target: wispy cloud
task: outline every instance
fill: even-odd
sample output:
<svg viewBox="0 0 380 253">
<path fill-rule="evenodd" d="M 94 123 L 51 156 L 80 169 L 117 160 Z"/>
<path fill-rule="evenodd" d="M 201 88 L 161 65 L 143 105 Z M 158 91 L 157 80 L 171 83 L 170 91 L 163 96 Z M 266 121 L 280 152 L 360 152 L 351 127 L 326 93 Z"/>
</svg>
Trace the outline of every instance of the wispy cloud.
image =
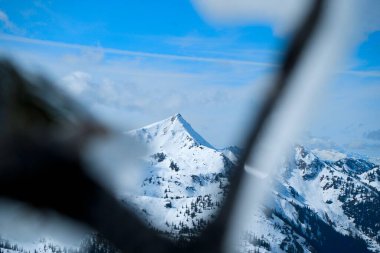
<svg viewBox="0 0 380 253">
<path fill-rule="evenodd" d="M 11 23 L 7 15 L 4 11 L 0 10 L 0 20 L 5 28 L 9 28 L 8 29 L 12 27 L 13 26 L 14 26 L 12 22 Z"/>
<path fill-rule="evenodd" d="M 193 56 L 178 55 L 172 54 L 167 54 L 151 53 L 135 51 L 123 50 L 111 48 L 100 48 L 105 53 L 110 54 L 139 57 L 154 58 L 173 60 L 184 61 L 199 62 L 214 63 L 223 64 L 246 65 L 250 65 L 258 67 L 278 67 L 278 65 L 271 63 L 240 60 L 224 58 L 201 57 Z M 93 50 L 98 48 L 79 44 L 72 44 L 53 41 L 46 40 L 32 39 L 23 37 L 1 34 L 0 36 L 0 40 L 10 41 L 31 44 L 39 45 L 72 49 L 89 50 Z"/>
<path fill-rule="evenodd" d="M 53 25 L 53 29 L 61 30 L 61 33 L 73 36 L 85 36 L 92 32 L 97 31 L 101 31 L 106 32 L 105 24 L 101 20 L 90 22 L 84 22 L 79 20 L 81 19 L 76 19 L 64 12 L 59 11 L 55 8 L 51 7 L 55 4 L 51 1 L 33 1 L 32 5 L 34 10 L 41 14 L 45 15 L 44 23 L 47 20 L 48 26 Z M 38 23 L 34 22 L 30 25 L 34 26 L 39 25 Z"/>
<path fill-rule="evenodd" d="M 0 30 L 2 29 L 6 31 L 10 32 L 14 34 L 24 34 L 24 31 L 18 27 L 12 22 L 11 21 L 8 16 L 4 11 L 0 9 Z"/>
<path fill-rule="evenodd" d="M 177 48 L 181 51 L 184 51 L 192 55 L 212 57 L 253 61 L 256 62 L 262 62 L 271 63 L 274 65 L 283 57 L 283 48 L 258 48 L 252 45 L 252 43 L 243 42 L 239 42 L 239 34 L 217 37 L 206 37 L 195 34 L 190 34 L 183 36 L 171 36 L 162 38 L 162 41 L 170 46 Z"/>
<path fill-rule="evenodd" d="M 356 71 L 358 70 L 346 70 L 348 71 L 344 71 L 341 73 L 347 74 L 359 76 L 364 77 L 372 77 L 379 78 L 380 76 L 380 71 L 366 70 Z"/>
<path fill-rule="evenodd" d="M 74 44 L 45 40 L 34 39 L 18 36 L 4 34 L 0 34 L 0 40 L 51 47 L 71 49 L 78 49 L 85 53 L 87 57 L 95 61 L 103 60 L 104 54 L 118 55 L 123 56 L 139 57 L 161 59 L 181 61 L 192 62 L 198 62 L 233 65 L 245 65 L 266 68 L 278 68 L 279 64 L 276 63 L 244 60 L 237 60 L 236 58 L 242 56 L 262 54 L 271 55 L 278 58 L 281 54 L 273 51 L 257 50 L 259 51 L 252 50 L 244 51 L 240 50 L 235 53 L 219 51 L 205 51 L 206 53 L 227 56 L 231 56 L 231 58 L 224 58 L 188 56 L 171 54 L 166 54 L 150 53 L 137 51 L 123 50 L 111 48 L 106 48 L 95 46 L 90 46 L 78 44 Z M 373 77 L 377 78 L 380 77 L 380 71 L 372 70 L 346 70 L 339 73 L 367 77 Z M 186 38 L 175 38 L 173 43 L 185 43 Z M 195 40 L 199 43 L 201 42 L 199 38 Z M 134 74 L 138 75 L 138 71 Z M 1 11 L 0 13 L 0 19 L 1 17 Z"/>
</svg>

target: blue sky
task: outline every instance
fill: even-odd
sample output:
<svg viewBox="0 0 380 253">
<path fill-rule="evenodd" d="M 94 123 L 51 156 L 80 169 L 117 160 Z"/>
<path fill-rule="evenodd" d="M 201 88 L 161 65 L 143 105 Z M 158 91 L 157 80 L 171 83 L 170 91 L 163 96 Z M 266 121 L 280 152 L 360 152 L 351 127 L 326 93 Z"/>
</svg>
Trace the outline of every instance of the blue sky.
<svg viewBox="0 0 380 253">
<path fill-rule="evenodd" d="M 180 112 L 205 138 L 218 147 L 234 144 L 247 118 L 247 112 L 258 107 L 269 81 L 275 72 L 291 35 L 296 18 L 286 19 L 302 7 L 301 1 L 288 1 L 288 8 L 281 7 L 273 0 L 260 4 L 248 6 L 246 0 L 238 0 L 232 8 L 226 1 L 193 1 L 160 0 L 152 1 L 95 1 L 40 1 L 0 0 L 0 54 L 12 58 L 30 71 L 45 73 L 99 116 L 125 129 L 141 126 Z M 313 111 L 309 126 L 303 130 L 305 135 L 319 145 L 330 148 L 336 148 L 380 157 L 380 98 L 380 19 L 377 14 L 380 10 L 380 4 L 374 0 L 363 0 L 357 14 L 359 18 L 350 24 L 357 32 L 350 39 L 354 46 L 345 60 L 342 68 L 337 69 L 333 80 L 324 88 L 317 110 Z"/>
</svg>

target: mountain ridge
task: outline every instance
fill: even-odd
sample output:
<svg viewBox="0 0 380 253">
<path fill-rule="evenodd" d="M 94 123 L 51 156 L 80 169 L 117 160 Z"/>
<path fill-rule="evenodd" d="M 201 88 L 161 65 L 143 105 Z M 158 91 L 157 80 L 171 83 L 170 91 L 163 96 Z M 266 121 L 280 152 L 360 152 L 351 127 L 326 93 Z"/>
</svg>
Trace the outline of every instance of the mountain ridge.
<svg viewBox="0 0 380 253">
<path fill-rule="evenodd" d="M 279 168 L 274 179 L 273 187 L 260 209 L 252 210 L 251 227 L 242 233 L 236 245 L 236 252 L 380 252 L 380 191 L 380 166 L 365 159 L 351 157 L 342 153 L 318 151 L 314 152 L 301 145 L 295 145 L 290 155 Z M 140 189 L 137 193 L 121 194 L 120 200 L 128 206 L 133 208 L 147 224 L 163 234 L 177 240 L 190 240 L 199 234 L 215 216 L 225 196 L 228 192 L 229 178 L 242 151 L 237 146 L 217 149 L 200 136 L 179 113 L 161 121 L 128 132 L 127 134 L 138 140 L 143 145 L 147 146 L 148 152 L 142 159 L 142 169 L 146 175 L 140 183 Z"/>
<path fill-rule="evenodd" d="M 377 215 L 376 206 L 379 196 L 377 185 L 379 180 L 376 176 L 378 166 L 363 159 L 357 159 L 339 154 L 329 155 L 340 159 L 326 160 L 326 156 L 322 159 L 311 151 L 300 145 L 296 145 L 292 155 L 279 171 L 279 176 L 274 179 L 278 182 L 270 196 L 272 204 L 263 208 L 272 215 L 267 216 L 262 210 L 255 213 L 255 224 L 262 224 L 259 232 L 251 231 L 241 238 L 244 245 L 238 245 L 243 252 L 257 249 L 276 252 L 289 251 L 302 248 L 303 252 L 313 252 L 313 250 L 325 250 L 334 248 L 333 241 L 327 239 L 317 241 L 317 235 L 310 231 L 317 228 L 322 229 L 342 247 L 346 245 L 359 250 L 358 252 L 367 252 L 367 248 L 377 252 L 380 248 L 379 243 L 380 233 L 378 227 L 380 222 L 376 221 L 374 226 L 366 223 L 365 219 L 361 219 L 356 206 L 361 205 L 363 209 L 373 215 Z M 166 207 L 165 213 L 169 209 L 174 217 L 168 216 L 169 226 L 156 225 L 166 217 L 161 217 L 160 221 L 152 219 L 153 213 L 148 209 L 156 211 L 160 208 L 156 206 L 145 209 L 150 225 L 174 236 L 188 236 L 192 233 L 196 234 L 203 228 L 197 224 L 207 224 L 216 212 L 228 188 L 228 176 L 239 156 L 240 149 L 236 147 L 231 147 L 223 149 L 216 149 L 211 145 L 201 150 L 200 146 L 191 148 L 198 149 L 201 155 L 206 149 L 218 154 L 230 165 L 229 169 L 223 170 L 221 162 L 217 169 L 212 170 L 213 174 L 199 173 L 194 169 L 198 165 L 189 163 L 182 171 L 191 170 L 191 180 L 186 180 L 186 172 L 179 171 L 178 182 L 195 190 L 187 196 L 185 191 L 171 191 L 172 194 L 163 193 L 155 196 L 170 201 L 170 205 L 160 204 Z M 174 140 L 166 139 L 170 145 L 176 146 L 175 152 L 169 155 L 170 159 L 175 160 L 192 156 L 182 150 L 188 145 L 178 147 Z M 138 209 L 142 209 L 137 196 L 133 201 Z M 163 176 L 160 182 L 165 181 L 172 176 L 161 174 Z M 160 165 L 154 169 L 161 170 L 168 169 Z M 165 151 L 166 147 L 158 146 L 158 150 Z M 312 224 L 304 224 L 306 217 Z M 212 156 L 206 155 L 208 161 L 213 160 Z M 142 134 L 136 136 L 144 136 L 148 140 L 149 136 Z M 207 202 L 202 201 L 207 194 Z M 152 159 L 150 164 L 156 164 Z M 202 208 L 209 205 L 209 209 Z M 151 147 L 157 148 L 157 144 Z M 217 178 L 218 172 L 222 172 Z M 200 208 L 197 204 L 202 203 Z M 280 225 L 280 230 L 276 229 Z"/>
</svg>

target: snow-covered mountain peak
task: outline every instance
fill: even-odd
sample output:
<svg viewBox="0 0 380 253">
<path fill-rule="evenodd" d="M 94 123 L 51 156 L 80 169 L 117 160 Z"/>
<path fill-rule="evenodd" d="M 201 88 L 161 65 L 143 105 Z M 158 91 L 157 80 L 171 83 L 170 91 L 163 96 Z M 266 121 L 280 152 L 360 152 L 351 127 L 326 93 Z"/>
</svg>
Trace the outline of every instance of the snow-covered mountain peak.
<svg viewBox="0 0 380 253">
<path fill-rule="evenodd" d="M 194 130 L 190 124 L 183 118 L 181 114 L 178 113 L 168 118 L 163 120 L 135 130 L 130 131 L 129 134 L 136 137 L 140 140 L 152 146 L 161 148 L 170 146 L 171 147 L 177 148 L 185 146 L 189 147 L 200 146 L 204 146 L 213 149 L 215 148 L 210 144 Z"/>
<path fill-rule="evenodd" d="M 199 195 L 208 188 L 218 188 L 226 181 L 227 174 L 234 166 L 232 161 L 221 151 L 216 149 L 198 134 L 184 118 L 179 113 L 173 116 L 163 120 L 129 132 L 128 134 L 143 144 L 147 144 L 148 152 L 143 158 L 148 176 L 142 183 L 142 194 L 148 197 L 167 196 L 171 198 L 181 199 L 186 197 Z"/>
<path fill-rule="evenodd" d="M 216 149 L 198 134 L 179 113 L 166 119 L 132 131 L 127 133 L 147 146 L 147 153 L 141 160 L 146 177 L 141 181 L 141 187 L 138 195 L 126 194 L 123 199 L 135 205 L 137 210 L 143 210 L 143 218 L 154 227 L 167 233 L 176 234 L 184 233 L 188 235 L 194 229 L 198 230 L 203 228 L 208 221 L 212 218 L 225 192 L 228 182 L 228 175 L 235 165 L 221 150 Z"/>
<path fill-rule="evenodd" d="M 297 145 L 295 148 L 295 164 L 297 168 L 301 170 L 301 174 L 303 178 L 307 180 L 315 178 L 322 169 L 323 167 L 323 162 L 315 155 L 311 152 L 304 148 L 303 146 Z"/>
<path fill-rule="evenodd" d="M 170 119 L 172 120 L 178 124 L 180 124 L 194 140 L 194 141 L 200 145 L 206 146 L 211 148 L 215 148 L 209 143 L 193 129 L 191 125 L 183 118 L 181 114 L 178 113 Z"/>
</svg>

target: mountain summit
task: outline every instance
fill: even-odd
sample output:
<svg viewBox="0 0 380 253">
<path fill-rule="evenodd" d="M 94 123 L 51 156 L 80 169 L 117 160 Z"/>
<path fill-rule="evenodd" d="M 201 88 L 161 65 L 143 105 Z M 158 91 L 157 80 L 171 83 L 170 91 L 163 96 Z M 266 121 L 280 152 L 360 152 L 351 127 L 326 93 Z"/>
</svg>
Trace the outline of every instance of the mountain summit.
<svg viewBox="0 0 380 253">
<path fill-rule="evenodd" d="M 200 229 L 208 222 L 215 212 L 224 194 L 224 189 L 228 184 L 228 176 L 234 165 L 232 161 L 226 156 L 222 150 L 217 150 L 196 132 L 191 126 L 179 113 L 171 117 L 155 123 L 129 132 L 129 134 L 140 142 L 146 145 L 149 151 L 147 155 L 143 158 L 146 176 L 141 183 L 140 194 L 136 196 L 125 196 L 126 201 L 134 203 L 137 210 L 144 209 L 143 218 L 154 227 L 164 232 L 176 236 L 182 233 L 188 236 L 196 230 Z"/>
<path fill-rule="evenodd" d="M 128 132 L 133 136 L 137 136 L 138 139 L 141 140 L 150 145 L 166 146 L 166 144 L 171 144 L 169 145 L 177 144 L 181 146 L 185 145 L 190 146 L 204 146 L 213 149 L 215 148 L 210 144 L 192 128 L 190 124 L 183 118 L 181 114 L 177 113 L 175 115 L 163 120 L 138 129 Z"/>
</svg>

